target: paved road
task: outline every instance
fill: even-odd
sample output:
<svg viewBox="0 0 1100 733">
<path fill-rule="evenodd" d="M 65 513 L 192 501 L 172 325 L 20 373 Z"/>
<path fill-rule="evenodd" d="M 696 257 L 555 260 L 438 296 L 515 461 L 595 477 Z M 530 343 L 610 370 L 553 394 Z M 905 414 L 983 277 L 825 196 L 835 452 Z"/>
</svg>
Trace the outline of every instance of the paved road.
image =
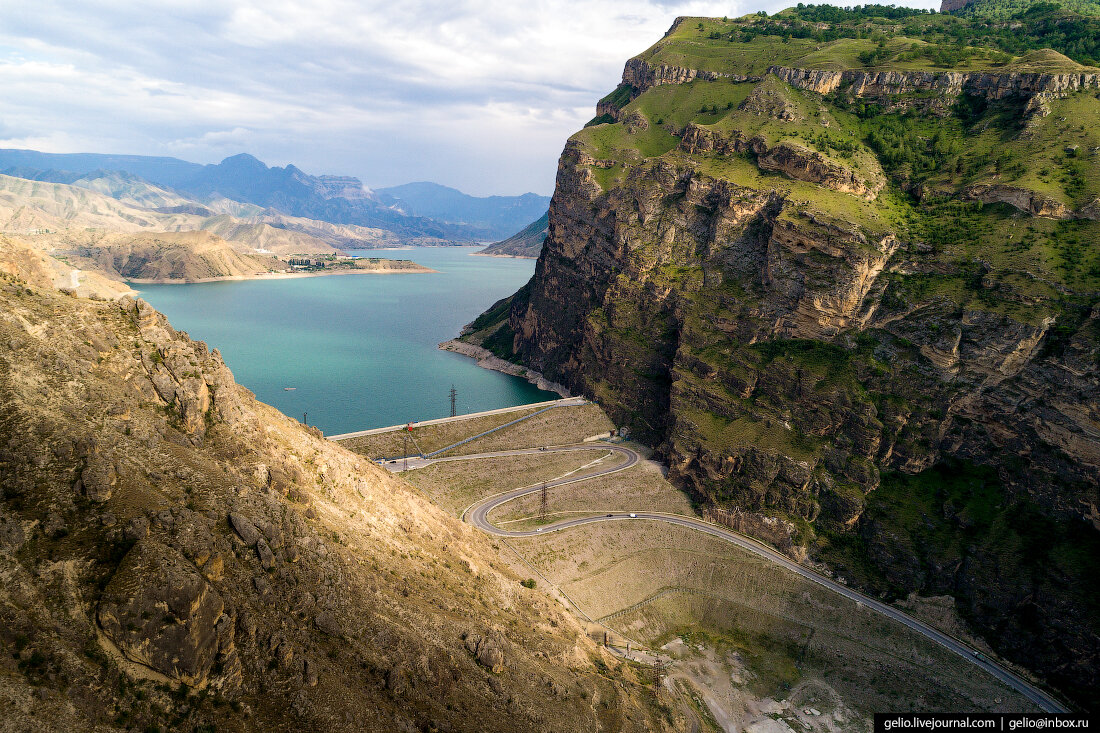
<svg viewBox="0 0 1100 733">
<path fill-rule="evenodd" d="M 526 404 L 515 406 L 459 415 L 454 417 L 439 418 L 412 422 L 414 428 L 466 420 L 487 416 L 537 408 L 579 406 L 587 404 L 587 400 L 580 397 L 571 397 L 537 403 Z M 408 424 L 395 425 L 334 435 L 326 436 L 329 440 L 339 441 L 357 437 L 405 430 Z"/>
<path fill-rule="evenodd" d="M 994 662 L 962 642 L 908 615 L 894 607 L 863 594 L 797 563 L 769 546 L 720 526 L 689 516 L 649 512 L 615 512 L 607 515 L 565 520 L 531 531 L 518 531 L 499 529 L 488 520 L 488 514 L 497 506 L 532 492 L 540 491 L 543 483 L 516 489 L 481 500 L 470 507 L 462 514 L 463 519 L 489 534 L 505 537 L 532 537 L 597 522 L 646 520 L 664 522 L 699 531 L 726 541 L 771 561 L 811 581 L 902 624 L 957 654 L 1026 697 L 1048 713 L 1067 713 L 1069 709 L 1022 678 Z M 590 479 L 623 470 L 636 464 L 641 459 L 638 454 L 626 446 L 609 444 L 549 447 L 544 451 L 609 450 L 627 456 L 626 463 L 547 483 L 548 488 Z M 455 457 L 442 460 L 460 460 L 484 457 L 538 453 L 539 449 Z"/>
<path fill-rule="evenodd" d="M 440 458 L 416 457 L 386 459 L 382 465 L 390 471 L 396 473 L 425 467 L 440 462 L 445 462 L 484 459 L 553 452 L 595 451 L 616 452 L 626 456 L 627 465 L 619 465 L 592 473 L 587 473 L 556 481 L 548 482 L 548 487 L 558 486 L 623 470 L 637 463 L 640 458 L 634 450 L 617 445 L 601 442 L 594 442 L 585 444 L 499 451 Z M 515 491 L 526 492 L 532 487 L 523 487 Z M 541 488 L 543 484 L 539 483 L 534 487 Z"/>
</svg>

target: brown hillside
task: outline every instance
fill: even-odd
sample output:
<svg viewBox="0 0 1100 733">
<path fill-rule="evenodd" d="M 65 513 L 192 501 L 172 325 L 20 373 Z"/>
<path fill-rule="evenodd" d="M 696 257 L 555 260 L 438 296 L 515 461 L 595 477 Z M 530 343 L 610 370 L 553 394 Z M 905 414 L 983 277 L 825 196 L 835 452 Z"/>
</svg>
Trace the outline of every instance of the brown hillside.
<svg viewBox="0 0 1100 733">
<path fill-rule="evenodd" d="M 257 401 L 235 382 L 217 353 L 173 330 L 162 316 L 141 301 L 93 302 L 35 290 L 7 275 L 0 288 L 0 524 L 0 689 L 6 727 L 42 730 L 376 730 L 380 731 L 647 730 L 670 727 L 629 672 L 600 674 L 590 660 L 601 655 L 558 606 L 499 566 L 489 539 L 443 513 L 407 484 Z"/>
</svg>

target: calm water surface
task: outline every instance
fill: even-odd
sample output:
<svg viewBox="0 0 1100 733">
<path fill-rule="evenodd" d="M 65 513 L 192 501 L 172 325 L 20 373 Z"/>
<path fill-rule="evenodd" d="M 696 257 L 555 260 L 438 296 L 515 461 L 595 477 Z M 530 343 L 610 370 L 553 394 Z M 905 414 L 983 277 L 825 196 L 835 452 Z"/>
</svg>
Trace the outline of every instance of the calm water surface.
<svg viewBox="0 0 1100 733">
<path fill-rule="evenodd" d="M 167 316 L 175 327 L 219 349 L 238 382 L 255 392 L 259 399 L 300 420 L 308 412 L 308 422 L 331 434 L 448 416 L 450 385 L 455 385 L 459 414 L 558 398 L 521 379 L 477 367 L 473 360 L 436 349 L 437 343 L 449 339 L 495 301 L 512 293 L 532 276 L 535 261 L 471 256 L 476 246 L 352 252 L 357 255 L 412 260 L 436 270 L 439 274 L 353 275 L 276 280 L 137 286 L 142 297 Z"/>
</svg>

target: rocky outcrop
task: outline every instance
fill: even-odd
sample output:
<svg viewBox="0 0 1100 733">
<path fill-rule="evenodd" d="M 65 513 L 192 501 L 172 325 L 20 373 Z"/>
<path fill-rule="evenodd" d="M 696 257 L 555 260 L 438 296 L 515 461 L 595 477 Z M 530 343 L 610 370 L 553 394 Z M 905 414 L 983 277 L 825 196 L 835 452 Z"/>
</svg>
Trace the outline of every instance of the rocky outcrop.
<svg viewBox="0 0 1100 733">
<path fill-rule="evenodd" d="M 948 97 L 956 97 L 964 92 L 989 99 L 1002 99 L 1013 96 L 1048 99 L 1083 90 L 1100 88 L 1100 74 L 1087 72 L 1048 73 L 1042 72 L 962 72 L 833 70 L 795 68 L 775 65 L 766 72 L 797 88 L 822 94 L 829 94 L 843 88 L 848 93 L 857 97 L 885 97 L 920 92 L 937 92 Z M 627 62 L 623 75 L 623 83 L 632 86 L 635 98 L 647 89 L 664 84 L 685 84 L 696 80 L 711 81 L 725 80 L 737 82 L 758 81 L 757 77 L 665 65 L 652 66 L 642 58 L 633 58 Z"/>
<path fill-rule="evenodd" d="M 766 150 L 766 144 L 762 138 L 749 141 L 742 132 L 737 131 L 730 135 L 722 135 L 716 131 L 690 121 L 681 132 L 679 148 L 689 154 L 713 152 L 725 155 L 736 153 L 754 152 L 758 149 Z"/>
<path fill-rule="evenodd" d="M 220 364 L 220 355 L 207 353 L 204 342 L 196 344 L 172 329 L 164 317 L 144 301 L 125 299 L 120 306 L 130 317 L 139 334 L 150 347 L 141 351 L 141 362 L 155 390 L 157 398 L 168 410 L 179 429 L 195 443 L 201 443 L 207 428 L 215 419 L 215 396 L 221 388 L 225 397 L 217 406 L 223 411 L 221 418 L 231 417 L 238 406 L 232 396 L 234 391 L 225 388 L 233 384 L 232 376 L 224 365 L 207 374 L 195 368 L 196 348 L 200 360 L 206 361 L 212 357 Z"/>
<path fill-rule="evenodd" d="M 889 580 L 866 581 L 875 593 L 922 591 L 954 594 L 970 620 L 1000 651 L 1072 690 L 1100 675 L 1091 652 L 1100 642 L 1077 567 L 1071 582 L 1047 559 L 1027 567 L 1013 565 L 1013 582 L 1001 582 L 993 570 L 997 549 L 978 542 L 925 552 L 929 539 L 898 540 L 947 523 L 942 535 L 974 527 L 973 519 L 954 505 L 936 508 L 936 518 L 901 529 L 877 500 L 887 478 L 896 487 L 899 476 L 923 476 L 949 463 L 993 471 L 994 503 L 1071 532 L 1094 522 L 1100 463 L 1100 340 L 1095 309 L 1061 305 L 1018 292 L 988 263 L 948 257 L 886 219 L 884 208 L 869 218 L 852 209 L 852 221 L 813 200 L 796 200 L 779 187 L 752 189 L 715 176 L 711 153 L 748 155 L 761 166 L 824 187 L 858 194 L 874 204 L 873 187 L 804 147 L 688 123 L 674 156 L 624 163 L 622 181 L 604 191 L 590 170 L 598 163 L 574 140 L 562 152 L 549 232 L 531 284 L 513 298 L 508 322 L 517 358 L 576 392 L 592 397 L 669 462 L 669 477 L 727 520 L 796 556 L 817 559 L 832 537 L 854 537 L 867 553 L 850 561 L 882 568 Z M 855 93 L 899 93 L 918 89 L 981 90 L 993 96 L 1096 85 L 1092 77 L 903 74 L 779 71 L 791 84 L 825 92 L 851 81 Z M 1053 202 L 991 183 L 968 193 L 975 199 L 1012 203 L 1030 216 L 1068 216 Z M 1077 651 L 1063 654 L 1036 654 L 1059 643 Z M 1025 619 L 1081 618 L 1072 625 Z M 690 76 L 679 71 L 659 77 L 667 83 Z M 998 628 L 1013 628 L 1012 641 L 999 638 Z M 771 114 L 777 136 L 784 123 Z"/>
<path fill-rule="evenodd" d="M 118 482 L 118 474 L 110 458 L 101 454 L 98 446 L 93 446 L 89 449 L 84 467 L 81 471 L 76 488 L 76 492 L 84 495 L 94 502 L 104 502 L 110 499 L 115 486 Z"/>
<path fill-rule="evenodd" d="M 779 85 L 767 84 L 761 84 L 756 87 L 739 106 L 738 109 L 784 122 L 792 122 L 801 121 L 805 118 L 799 111 L 797 107 L 782 90 L 774 88 Z"/>
<path fill-rule="evenodd" d="M 1000 184 L 979 184 L 965 189 L 962 195 L 963 199 L 980 201 L 984 203 L 1004 203 L 1033 216 L 1060 219 L 1076 218 L 1074 212 L 1060 202 L 1031 190 Z M 1086 209 L 1083 218 L 1088 218 Z"/>
<path fill-rule="evenodd" d="M 222 658 L 222 674 L 230 679 L 239 678 L 240 670 L 233 643 L 235 619 L 226 614 L 224 600 L 181 554 L 154 540 L 146 539 L 137 543 L 129 552 L 108 584 L 98 605 L 97 622 L 105 634 L 126 657 L 171 679 L 195 687 L 205 687 L 217 658 Z"/>
<path fill-rule="evenodd" d="M 799 219 L 774 222 L 768 241 L 761 284 L 773 294 L 774 303 L 779 306 L 777 315 L 765 337 L 829 339 L 841 332 L 858 324 L 860 310 L 899 244 L 895 236 L 888 234 L 871 241 L 858 232 L 815 220 L 812 214 L 805 214 Z"/>
<path fill-rule="evenodd" d="M 880 170 L 872 177 L 866 179 L 858 175 L 851 169 L 805 146 L 789 141 L 781 141 L 770 148 L 763 137 L 746 138 L 742 132 L 736 131 L 731 135 L 725 136 L 695 123 L 689 123 L 682 132 L 679 149 L 691 154 L 713 152 L 725 155 L 751 153 L 761 170 L 781 172 L 791 178 L 818 184 L 830 189 L 859 196 L 872 201 L 886 184 L 886 177 Z"/>
<path fill-rule="evenodd" d="M 1077 218 L 1088 219 L 1096 221 L 1100 219 L 1100 197 L 1080 208 L 1076 213 Z"/>
<path fill-rule="evenodd" d="M 456 339 L 438 344 L 440 349 L 457 353 L 475 359 L 479 367 L 527 379 L 532 384 L 542 390 L 556 392 L 563 398 L 571 396 L 568 390 L 562 385 L 548 380 L 540 373 L 518 364 L 501 359 L 484 348 Z"/>
<path fill-rule="evenodd" d="M 1074 211 L 1063 203 L 1053 198 L 1028 189 L 1002 184 L 978 184 L 964 189 L 960 197 L 965 200 L 980 201 L 984 203 L 1004 203 L 1032 216 L 1056 219 L 1079 219 L 1100 220 L 1100 199 L 1095 200 Z"/>
<path fill-rule="evenodd" d="M 1087 89 L 1100 88 L 1100 74 L 1093 73 L 959 72 L 920 72 L 800 69 L 773 65 L 768 71 L 792 86 L 826 95 L 844 87 L 848 93 L 858 97 L 889 96 L 924 91 L 933 91 L 949 96 L 957 96 L 964 92 L 989 99 L 1001 99 L 1012 96 L 1061 95 Z"/>
<path fill-rule="evenodd" d="M 809 148 L 787 141 L 783 141 L 757 155 L 757 163 L 761 169 L 779 171 L 792 178 L 818 184 L 831 189 L 873 200 L 885 184 L 886 180 L 885 175 L 877 176 L 875 180 L 869 181 L 862 179 L 851 170 Z"/>
<path fill-rule="evenodd" d="M 235 383 L 216 351 L 192 341 L 144 303 L 91 301 L 41 290 L 8 276 L 0 278 L 0 529 L 0 644 L 6 652 L 2 687 L 5 728 L 44 729 L 413 731 L 417 729 L 510 731 L 542 728 L 548 715 L 563 732 L 605 729 L 595 708 L 562 698 L 545 699 L 546 681 L 617 703 L 630 718 L 615 730 L 652 730 L 664 724 L 645 701 L 646 689 L 604 679 L 586 659 L 599 650 L 551 599 L 523 590 L 484 536 L 445 513 L 399 479 L 268 407 Z M 491 631 L 468 654 L 462 632 L 470 628 L 508 628 L 508 638 Z M 578 650 L 571 666 L 559 664 L 562 649 Z"/>
<path fill-rule="evenodd" d="M 728 527 L 738 532 L 762 539 L 800 560 L 805 558 L 805 550 L 794 541 L 797 533 L 797 526 L 792 522 L 755 512 L 748 512 L 737 506 L 729 509 L 712 506 L 704 509 L 704 517 L 708 520 Z"/>
<path fill-rule="evenodd" d="M 725 80 L 735 82 L 756 80 L 760 78 L 740 74 L 715 72 L 662 64 L 657 66 L 652 66 L 642 58 L 635 57 L 626 62 L 621 83 L 631 86 L 635 97 L 649 88 L 665 84 L 682 84 L 697 80 L 710 81 Z"/>
<path fill-rule="evenodd" d="M 503 647 L 505 643 L 500 633 L 493 631 L 485 635 L 470 633 L 465 634 L 465 646 L 476 658 L 479 663 L 490 670 L 494 674 L 501 674 L 505 668 L 505 657 Z"/>
</svg>

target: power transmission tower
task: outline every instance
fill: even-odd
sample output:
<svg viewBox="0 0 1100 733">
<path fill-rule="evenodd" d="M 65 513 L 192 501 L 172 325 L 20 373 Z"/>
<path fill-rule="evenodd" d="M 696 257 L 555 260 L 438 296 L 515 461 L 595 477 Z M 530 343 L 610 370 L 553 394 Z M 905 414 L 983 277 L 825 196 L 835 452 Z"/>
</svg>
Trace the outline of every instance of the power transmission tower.
<svg viewBox="0 0 1100 733">
<path fill-rule="evenodd" d="M 450 416 L 455 418 L 456 414 L 456 401 L 457 391 L 452 383 L 449 394 L 450 400 Z"/>
<path fill-rule="evenodd" d="M 545 520 L 549 513 L 549 486 L 545 482 L 541 485 L 540 496 L 539 520 Z"/>
<path fill-rule="evenodd" d="M 653 690 L 655 698 L 659 700 L 662 680 L 666 677 L 669 661 L 662 659 L 658 653 L 653 663 L 654 686 Z"/>
</svg>

